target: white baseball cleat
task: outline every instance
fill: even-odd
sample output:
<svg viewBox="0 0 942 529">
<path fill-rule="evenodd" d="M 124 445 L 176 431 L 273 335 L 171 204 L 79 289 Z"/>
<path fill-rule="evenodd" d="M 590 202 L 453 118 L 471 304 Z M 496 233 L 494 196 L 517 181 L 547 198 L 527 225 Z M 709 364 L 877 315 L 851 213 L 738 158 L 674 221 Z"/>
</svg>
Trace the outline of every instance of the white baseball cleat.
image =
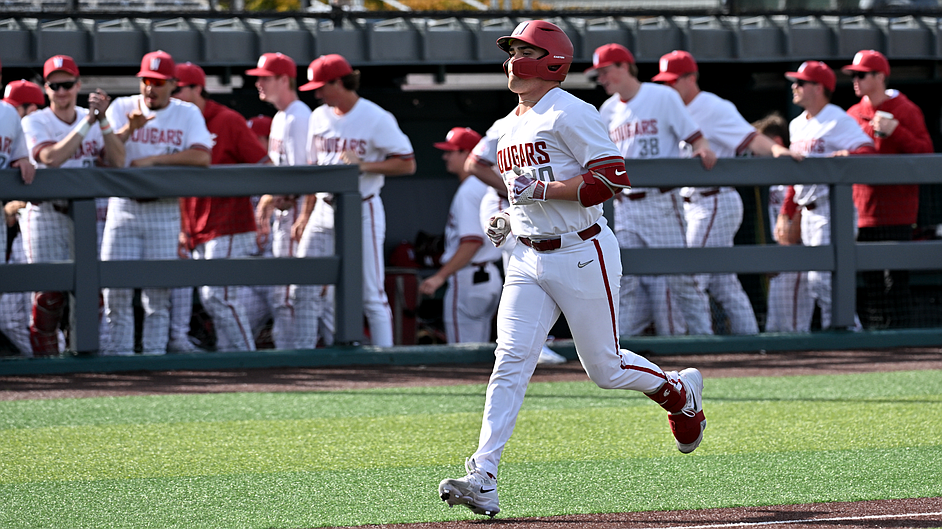
<svg viewBox="0 0 942 529">
<path fill-rule="evenodd" d="M 678 413 L 669 415 L 670 427 L 675 438 L 678 450 L 683 453 L 691 453 L 698 447 L 702 440 L 707 423 L 703 411 L 702 402 L 703 380 L 702 374 L 696 368 L 688 368 L 679 372 L 678 377 L 685 390 L 686 396 L 686 403 L 683 409 Z"/>
<path fill-rule="evenodd" d="M 544 345 L 542 348 L 538 362 L 538 365 L 557 365 L 566 363 L 568 359 Z"/>
<path fill-rule="evenodd" d="M 472 460 L 468 459 L 465 465 L 468 473 L 465 477 L 456 479 L 444 479 L 439 486 L 439 495 L 449 506 L 464 505 L 476 514 L 493 517 L 500 512 L 496 483 L 496 479 L 492 478 L 485 473 L 477 471 Z"/>
</svg>

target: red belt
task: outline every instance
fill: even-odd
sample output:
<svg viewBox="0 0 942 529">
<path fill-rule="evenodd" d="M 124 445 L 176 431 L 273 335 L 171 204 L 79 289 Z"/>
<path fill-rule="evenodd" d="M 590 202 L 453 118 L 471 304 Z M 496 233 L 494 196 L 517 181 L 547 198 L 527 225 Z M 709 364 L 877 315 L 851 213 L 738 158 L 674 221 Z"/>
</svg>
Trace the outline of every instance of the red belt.
<svg viewBox="0 0 942 529">
<path fill-rule="evenodd" d="M 708 197 L 716 195 L 721 192 L 721 188 L 716 188 L 705 191 L 699 192 L 698 194 L 703 197 Z M 684 197 L 684 202 L 690 203 L 692 197 Z"/>
<path fill-rule="evenodd" d="M 376 194 L 371 194 L 367 196 L 361 199 L 364 202 L 371 200 L 375 195 Z"/>
<path fill-rule="evenodd" d="M 518 240 L 528 247 L 541 252 L 555 250 L 561 248 L 561 238 L 557 238 L 534 241 L 526 237 L 518 237 Z M 577 233 L 578 236 L 584 241 L 593 237 L 601 232 L 601 226 L 597 223 Z"/>
</svg>

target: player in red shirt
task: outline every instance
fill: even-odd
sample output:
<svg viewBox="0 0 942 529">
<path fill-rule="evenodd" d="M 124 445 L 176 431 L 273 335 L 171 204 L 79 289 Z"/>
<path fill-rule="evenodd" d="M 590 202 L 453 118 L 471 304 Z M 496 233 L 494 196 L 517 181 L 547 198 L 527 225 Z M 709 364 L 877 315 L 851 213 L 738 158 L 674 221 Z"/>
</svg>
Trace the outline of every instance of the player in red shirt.
<svg viewBox="0 0 942 529">
<path fill-rule="evenodd" d="M 899 91 L 885 88 L 891 67 L 883 54 L 873 50 L 861 50 L 855 56 L 852 64 L 841 69 L 852 76 L 855 93 L 861 100 L 846 111 L 872 139 L 879 154 L 910 154 L 933 153 L 933 146 L 921 109 Z M 910 184 L 880 185 L 854 184 L 853 199 L 858 212 L 858 241 L 911 241 L 918 210 L 919 186 Z M 872 271 L 862 273 L 865 285 L 860 301 L 865 308 L 863 323 L 869 327 L 909 327 L 910 298 L 908 270 Z"/>
<path fill-rule="evenodd" d="M 254 210 L 249 197 L 181 197 L 182 229 L 180 243 L 198 259 L 236 258 L 249 256 L 256 252 L 256 226 Z M 188 62 L 176 66 L 178 82 L 174 97 L 198 106 L 214 139 L 211 165 L 268 163 L 267 150 L 261 145 L 240 114 L 205 97 L 205 72 L 197 65 Z M 201 302 L 213 320 L 217 337 L 217 351 L 255 350 L 255 343 L 241 294 L 242 287 L 204 286 L 199 289 Z"/>
</svg>

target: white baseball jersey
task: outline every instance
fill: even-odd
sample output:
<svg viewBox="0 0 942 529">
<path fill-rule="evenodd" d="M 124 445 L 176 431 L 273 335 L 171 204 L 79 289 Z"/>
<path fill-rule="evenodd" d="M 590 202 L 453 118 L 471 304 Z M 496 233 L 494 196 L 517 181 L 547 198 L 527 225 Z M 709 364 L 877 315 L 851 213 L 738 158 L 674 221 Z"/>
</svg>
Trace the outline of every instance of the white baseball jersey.
<svg viewBox="0 0 942 529">
<path fill-rule="evenodd" d="M 471 156 L 480 163 L 492 166 L 496 165 L 497 157 L 497 142 L 501 135 L 501 130 L 506 126 L 514 121 L 517 116 L 512 112 L 506 116 L 495 121 L 472 151 Z"/>
<path fill-rule="evenodd" d="M 354 151 L 363 162 L 379 162 L 391 157 L 414 158 L 413 149 L 409 138 L 401 131 L 395 118 L 392 114 L 370 101 L 361 97 L 349 112 L 339 116 L 329 105 L 322 105 L 315 109 L 311 115 L 308 136 L 312 163 L 319 165 L 343 164 L 341 156 L 345 150 Z M 362 197 L 379 194 L 384 183 L 384 174 L 363 172 L 360 176 L 359 186 Z"/>
<path fill-rule="evenodd" d="M 828 156 L 839 150 L 854 150 L 867 145 L 873 145 L 872 139 L 864 133 L 855 120 L 835 104 L 828 104 L 813 117 L 809 117 L 806 111 L 791 121 L 789 127 L 790 149 L 801 153 L 807 157 L 823 157 Z M 795 202 L 802 206 L 818 200 L 827 200 L 829 188 L 825 185 L 800 185 L 795 185 Z"/>
<path fill-rule="evenodd" d="M 615 94 L 603 103 L 598 111 L 607 125 L 610 137 L 622 155 L 628 159 L 673 158 L 690 157 L 680 151 L 681 142 L 694 143 L 701 135 L 700 128 L 690 115 L 678 93 L 672 88 L 652 83 L 642 83 L 638 93 L 629 101 L 622 101 L 619 95 Z M 632 187 L 632 192 L 646 192 L 649 188 Z"/>
<path fill-rule="evenodd" d="M 501 251 L 487 240 L 480 221 L 481 202 L 489 187 L 474 176 L 470 176 L 461 183 L 452 200 L 447 223 L 445 229 L 445 247 L 440 261 L 444 264 L 451 260 L 461 243 L 467 239 L 479 240 L 485 243 L 481 245 L 471 260 L 471 263 L 492 262 L 501 258 Z"/>
<path fill-rule="evenodd" d="M 15 108 L 6 102 L 0 101 L 0 168 L 8 168 L 10 163 L 16 160 L 27 157 L 29 154 L 26 143 L 23 129 L 20 118 Z"/>
<path fill-rule="evenodd" d="M 757 134 L 756 129 L 743 118 L 733 103 L 712 93 L 701 91 L 687 106 L 687 110 L 700 129 L 718 158 L 734 158 L 743 154 Z"/>
<path fill-rule="evenodd" d="M 146 125 L 131 134 L 125 144 L 127 166 L 134 160 L 155 155 L 170 154 L 193 148 L 211 152 L 213 141 L 199 108 L 192 104 L 171 97 L 168 106 L 158 110 L 151 110 L 144 104 L 140 95 L 134 95 L 115 99 L 107 110 L 107 118 L 115 130 L 119 130 L 128 122 L 127 115 L 138 109 L 147 117 L 154 116 Z"/>
<path fill-rule="evenodd" d="M 594 107 L 557 87 L 547 93 L 530 111 L 508 120 L 498 141 L 496 156 L 496 169 L 506 182 L 512 182 L 517 176 L 512 168 L 519 167 L 532 178 L 544 181 L 559 181 L 571 179 L 585 173 L 589 161 L 622 158 L 605 134 L 605 129 Z M 550 200 L 531 206 L 510 208 L 511 228 L 514 235 L 537 238 L 580 231 L 596 223 L 602 215 L 602 204 L 586 207 L 575 201 Z"/>
<path fill-rule="evenodd" d="M 308 125 L 311 113 L 310 106 L 299 100 L 295 100 L 286 109 L 278 111 L 272 120 L 269 138 L 269 157 L 276 166 L 286 165 L 304 165 L 307 160 L 307 150 L 304 142 L 308 134 Z"/>
<path fill-rule="evenodd" d="M 58 118 L 49 106 L 24 117 L 22 121 L 30 156 L 39 169 L 47 167 L 36 160 L 37 153 L 45 147 L 54 145 L 70 134 L 70 132 L 86 120 L 89 110 L 76 106 L 76 119 L 71 123 L 67 123 Z M 100 127 L 96 123 L 90 127 L 82 142 L 71 157 L 60 166 L 61 168 L 94 167 L 104 148 L 104 142 Z"/>
</svg>

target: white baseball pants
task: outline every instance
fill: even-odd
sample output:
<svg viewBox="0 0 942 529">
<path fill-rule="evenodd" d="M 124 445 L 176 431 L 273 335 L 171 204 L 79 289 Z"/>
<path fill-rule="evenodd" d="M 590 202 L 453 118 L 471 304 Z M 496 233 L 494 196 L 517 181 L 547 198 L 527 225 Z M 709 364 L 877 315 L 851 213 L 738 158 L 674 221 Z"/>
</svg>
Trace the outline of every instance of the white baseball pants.
<svg viewBox="0 0 942 529">
<path fill-rule="evenodd" d="M 708 196 L 701 195 L 702 188 L 697 188 L 685 204 L 685 216 L 687 223 L 687 246 L 692 248 L 703 247 L 733 247 L 734 238 L 741 225 L 743 218 L 743 202 L 738 192 L 733 187 L 720 187 L 719 193 Z M 729 274 L 697 274 L 695 277 L 699 290 L 708 292 L 725 311 L 730 321 L 732 334 L 758 334 L 758 328 L 754 310 L 736 274 Z"/>
<path fill-rule="evenodd" d="M 483 343 L 491 341 L 492 320 L 497 309 L 501 294 L 502 282 L 500 271 L 493 262 L 478 266 L 470 265 L 463 268 L 448 278 L 448 287 L 445 293 L 443 303 L 443 319 L 448 343 Z M 488 276 L 486 281 L 475 283 L 474 276 L 482 269 Z"/>
<path fill-rule="evenodd" d="M 621 274 L 620 251 L 615 236 L 606 226 L 595 238 L 548 252 L 539 252 L 518 243 L 510 261 L 498 310 L 498 333 L 495 365 L 488 384 L 483 420 L 478 449 L 472 457 L 477 468 L 496 476 L 500 456 L 512 433 L 530 378 L 533 374 L 548 333 L 560 314 L 564 314 L 570 327 L 578 355 L 587 374 L 600 387 L 608 389 L 627 389 L 649 392 L 657 390 L 666 380 L 661 368 L 628 350 L 619 350 L 617 325 L 619 280 Z"/>
<path fill-rule="evenodd" d="M 142 203 L 129 198 L 111 197 L 102 242 L 102 261 L 139 260 L 170 260 L 177 259 L 178 236 L 180 231 L 180 209 L 177 199 L 164 199 Z M 103 354 L 134 354 L 134 322 L 131 289 L 105 288 L 104 293 L 105 309 L 112 337 Z M 144 354 L 165 354 L 169 334 L 170 289 L 144 288 L 141 299 L 144 310 L 144 323 L 142 333 L 142 345 Z"/>
<path fill-rule="evenodd" d="M 216 350 L 221 351 L 255 351 L 255 340 L 243 300 L 247 297 L 247 286 L 203 286 L 199 288 L 201 303 L 212 319 L 216 335 Z M 254 231 L 218 237 L 196 246 L 192 252 L 194 259 L 220 259 L 249 257 L 256 248 L 256 237 Z"/>
</svg>

